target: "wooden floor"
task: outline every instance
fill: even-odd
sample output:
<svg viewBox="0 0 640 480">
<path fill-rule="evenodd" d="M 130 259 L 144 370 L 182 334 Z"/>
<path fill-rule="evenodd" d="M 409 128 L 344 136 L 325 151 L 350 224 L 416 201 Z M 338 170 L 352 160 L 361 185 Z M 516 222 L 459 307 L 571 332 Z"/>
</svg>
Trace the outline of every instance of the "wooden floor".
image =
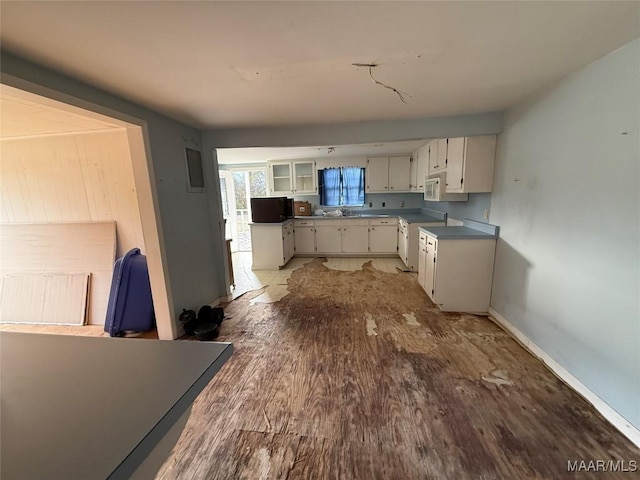
<svg viewBox="0 0 640 480">
<path fill-rule="evenodd" d="M 22 324 L 0 324 L 0 331 L 5 331 L 29 333 L 65 335 L 99 337 L 109 337 L 108 333 L 104 331 L 104 325 L 86 325 L 80 326 L 58 325 L 44 325 Z M 158 339 L 157 329 L 152 331 L 133 334 L 136 338 Z"/>
<path fill-rule="evenodd" d="M 632 473 L 568 473 L 568 461 L 615 460 L 640 462 L 640 451 L 603 419 L 591 406 L 554 376 L 542 364 L 486 318 L 438 312 L 420 289 L 415 274 L 382 272 L 367 264 L 359 271 L 331 270 L 316 259 L 293 272 L 288 281 L 289 294 L 276 303 L 250 303 L 261 291 L 247 293 L 225 307 L 228 317 L 223 324 L 219 340 L 234 342 L 235 354 L 197 399 L 190 418 L 174 450 L 157 475 L 162 479 L 326 479 L 409 479 L 634 478 Z"/>
</svg>

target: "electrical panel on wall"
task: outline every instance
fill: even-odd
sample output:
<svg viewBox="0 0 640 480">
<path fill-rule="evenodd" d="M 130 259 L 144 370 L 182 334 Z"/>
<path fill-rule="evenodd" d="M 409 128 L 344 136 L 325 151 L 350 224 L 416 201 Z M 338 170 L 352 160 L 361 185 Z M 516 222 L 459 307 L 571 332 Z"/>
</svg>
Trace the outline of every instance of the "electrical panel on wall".
<svg viewBox="0 0 640 480">
<path fill-rule="evenodd" d="M 192 145 L 187 144 L 185 147 L 185 155 L 187 170 L 187 191 L 194 193 L 205 192 L 204 172 L 201 152 Z"/>
</svg>

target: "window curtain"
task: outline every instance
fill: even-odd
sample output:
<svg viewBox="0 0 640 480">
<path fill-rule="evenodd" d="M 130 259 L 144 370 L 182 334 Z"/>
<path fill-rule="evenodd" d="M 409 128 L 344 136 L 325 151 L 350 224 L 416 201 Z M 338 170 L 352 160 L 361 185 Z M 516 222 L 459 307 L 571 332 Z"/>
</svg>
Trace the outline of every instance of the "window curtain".
<svg viewBox="0 0 640 480">
<path fill-rule="evenodd" d="M 322 193 L 321 204 L 327 206 L 336 206 L 340 205 L 340 168 L 329 168 L 323 170 L 322 173 L 323 186 Z"/>
<path fill-rule="evenodd" d="M 343 167 L 343 204 L 348 205 L 360 205 L 364 203 L 364 175 L 365 169 L 358 167 Z"/>
</svg>

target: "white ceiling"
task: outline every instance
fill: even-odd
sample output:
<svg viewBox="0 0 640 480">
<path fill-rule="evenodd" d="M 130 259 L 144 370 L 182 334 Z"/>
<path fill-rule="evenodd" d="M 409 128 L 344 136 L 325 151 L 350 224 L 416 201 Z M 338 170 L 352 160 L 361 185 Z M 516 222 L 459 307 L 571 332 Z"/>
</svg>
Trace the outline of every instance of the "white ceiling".
<svg viewBox="0 0 640 480">
<path fill-rule="evenodd" d="M 205 129 L 256 126 L 299 125 L 425 117 L 502 110 L 534 91 L 640 36 L 640 2 L 269 2 L 65 2 L 6 2 L 1 2 L 1 40 L 3 48 L 59 70 L 195 126 Z M 394 92 L 372 82 L 367 69 L 351 66 L 354 62 L 380 64 L 372 71 L 376 79 L 410 95 L 405 105 Z"/>
</svg>

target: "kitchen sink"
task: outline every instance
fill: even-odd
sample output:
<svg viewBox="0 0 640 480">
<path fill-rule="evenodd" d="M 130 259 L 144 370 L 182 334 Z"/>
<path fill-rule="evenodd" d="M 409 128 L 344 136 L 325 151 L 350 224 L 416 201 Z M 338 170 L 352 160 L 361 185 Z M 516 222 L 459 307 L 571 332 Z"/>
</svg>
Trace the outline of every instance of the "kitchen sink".
<svg viewBox="0 0 640 480">
<path fill-rule="evenodd" d="M 391 215 L 383 214 L 355 214 L 351 215 L 346 216 L 348 217 L 388 217 Z"/>
</svg>

